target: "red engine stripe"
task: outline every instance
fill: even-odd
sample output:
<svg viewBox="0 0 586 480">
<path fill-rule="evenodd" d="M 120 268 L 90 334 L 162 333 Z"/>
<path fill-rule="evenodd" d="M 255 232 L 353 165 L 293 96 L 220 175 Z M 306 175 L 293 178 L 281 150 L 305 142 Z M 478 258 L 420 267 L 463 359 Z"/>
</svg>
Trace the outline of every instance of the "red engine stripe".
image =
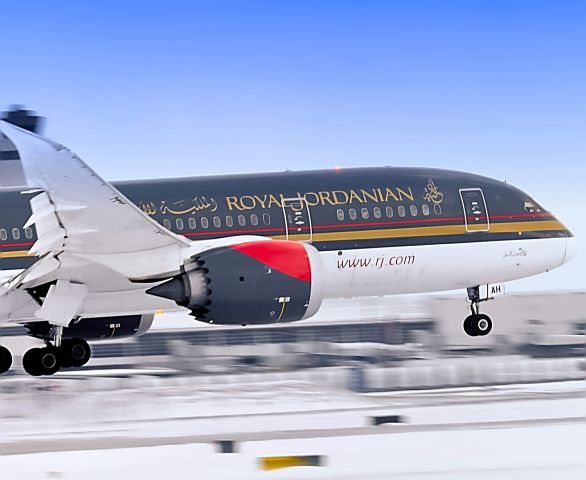
<svg viewBox="0 0 586 480">
<path fill-rule="evenodd" d="M 311 267 L 308 255 L 302 243 L 282 240 L 261 240 L 257 241 L 233 245 L 230 248 L 238 251 L 284 274 L 303 281 L 311 282 Z"/>
</svg>

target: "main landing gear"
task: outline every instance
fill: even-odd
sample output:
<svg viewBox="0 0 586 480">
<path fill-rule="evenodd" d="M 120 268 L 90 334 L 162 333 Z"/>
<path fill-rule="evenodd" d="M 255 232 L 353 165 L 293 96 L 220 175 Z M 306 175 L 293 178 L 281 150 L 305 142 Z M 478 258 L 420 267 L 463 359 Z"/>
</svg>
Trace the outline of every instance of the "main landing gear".
<svg viewBox="0 0 586 480">
<path fill-rule="evenodd" d="M 0 374 L 7 372 L 10 368 L 12 364 L 12 356 L 10 352 L 6 347 L 2 346 L 0 346 Z"/>
<path fill-rule="evenodd" d="M 470 308 L 472 313 L 465 319 L 463 325 L 465 333 L 470 336 L 486 336 L 492 329 L 492 321 L 488 315 L 479 313 L 479 303 L 490 300 L 490 298 L 481 299 L 480 296 L 479 287 L 467 288 L 468 297 L 471 303 Z"/>
<path fill-rule="evenodd" d="M 81 338 L 63 339 L 63 327 L 51 325 L 44 325 L 34 324 L 38 327 L 34 330 L 29 326 L 29 335 L 45 341 L 46 346 L 42 348 L 32 348 L 25 353 L 22 360 L 23 369 L 29 374 L 34 376 L 53 375 L 62 368 L 80 367 L 86 364 L 91 358 L 91 350 L 86 340 Z M 6 347 L 0 345 L 0 374 L 7 372 L 12 366 L 12 355 Z"/>
<path fill-rule="evenodd" d="M 47 342 L 47 346 L 43 348 L 34 348 L 27 351 L 23 358 L 23 368 L 29 374 L 34 376 L 53 375 L 62 368 L 75 367 L 80 367 L 86 364 L 89 360 L 91 356 L 91 350 L 87 342 L 79 337 L 75 339 L 64 339 L 53 344 Z"/>
</svg>

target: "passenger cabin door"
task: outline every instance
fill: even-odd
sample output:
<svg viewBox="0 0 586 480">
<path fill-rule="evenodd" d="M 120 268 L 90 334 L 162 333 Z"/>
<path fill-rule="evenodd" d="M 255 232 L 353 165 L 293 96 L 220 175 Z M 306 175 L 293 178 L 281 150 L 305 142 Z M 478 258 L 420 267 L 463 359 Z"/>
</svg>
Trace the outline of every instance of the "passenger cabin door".
<svg viewBox="0 0 586 480">
<path fill-rule="evenodd" d="M 309 207 L 305 199 L 300 197 L 283 199 L 282 205 L 285 223 L 285 235 L 288 240 L 306 241 L 311 243 L 312 237 L 312 225 Z"/>
<path fill-rule="evenodd" d="M 490 223 L 485 199 L 482 190 L 479 188 L 466 188 L 459 190 L 464 213 L 464 220 L 467 233 L 468 232 L 485 232 L 490 230 Z"/>
</svg>

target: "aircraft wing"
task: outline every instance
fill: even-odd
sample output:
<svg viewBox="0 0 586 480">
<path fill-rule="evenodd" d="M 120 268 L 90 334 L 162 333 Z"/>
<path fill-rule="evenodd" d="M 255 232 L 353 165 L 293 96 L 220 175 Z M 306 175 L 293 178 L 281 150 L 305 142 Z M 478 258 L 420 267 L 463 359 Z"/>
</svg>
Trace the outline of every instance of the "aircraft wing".
<svg viewBox="0 0 586 480">
<path fill-rule="evenodd" d="M 69 310 L 65 312 L 36 313 L 38 318 L 53 321 L 57 318 L 56 324 L 66 324 L 65 317 L 80 310 L 90 291 L 119 291 L 132 285 L 135 280 L 163 279 L 177 272 L 188 254 L 190 241 L 165 229 L 146 215 L 113 186 L 98 175 L 75 154 L 61 145 L 0 120 L 0 143 L 12 142 L 16 154 L 11 157 L 18 162 L 19 176 L 3 175 L 0 181 L 1 186 L 18 186 L 28 192 L 39 192 L 30 200 L 32 215 L 25 226 L 35 226 L 38 239 L 29 252 L 41 258 L 38 262 L 5 285 L 0 293 L 0 314 L 26 303 L 23 293 L 50 281 L 51 285 L 41 308 Z"/>
<path fill-rule="evenodd" d="M 48 254 L 58 255 L 63 252 L 103 264 L 130 278 L 142 278 L 163 273 L 171 267 L 166 257 L 170 256 L 179 261 L 181 249 L 189 246 L 189 241 L 165 229 L 146 215 L 113 186 L 98 175 L 74 153 L 63 146 L 7 123 L 0 121 L 0 130 L 16 147 L 26 183 L 24 190 L 39 189 L 39 194 L 31 199 L 32 215 L 26 226 L 36 225 L 38 240 L 32 248 L 31 253 L 40 256 Z"/>
</svg>

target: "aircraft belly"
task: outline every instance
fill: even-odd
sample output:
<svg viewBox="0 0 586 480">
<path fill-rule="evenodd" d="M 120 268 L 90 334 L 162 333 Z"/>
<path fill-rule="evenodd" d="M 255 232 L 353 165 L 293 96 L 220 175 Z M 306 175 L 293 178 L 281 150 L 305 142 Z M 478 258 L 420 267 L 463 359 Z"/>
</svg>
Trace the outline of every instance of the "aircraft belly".
<svg viewBox="0 0 586 480">
<path fill-rule="evenodd" d="M 553 238 L 487 242 L 474 242 L 455 244 L 363 249 L 338 252 L 321 252 L 326 281 L 325 298 L 343 298 L 414 293 L 460 289 L 487 283 L 505 282 L 541 273 L 557 267 L 563 263 L 566 251 L 567 238 Z"/>
</svg>

